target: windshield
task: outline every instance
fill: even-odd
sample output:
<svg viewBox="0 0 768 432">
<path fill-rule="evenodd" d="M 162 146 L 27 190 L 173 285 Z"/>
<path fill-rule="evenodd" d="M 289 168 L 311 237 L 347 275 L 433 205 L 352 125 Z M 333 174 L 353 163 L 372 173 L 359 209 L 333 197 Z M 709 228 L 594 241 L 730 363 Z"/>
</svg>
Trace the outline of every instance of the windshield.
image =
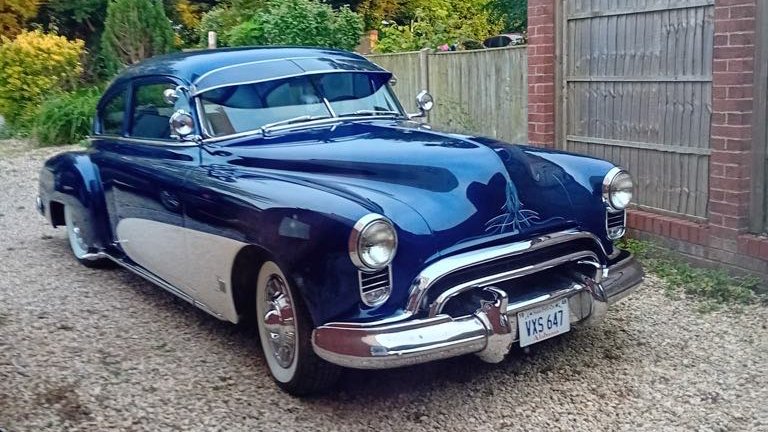
<svg viewBox="0 0 768 432">
<path fill-rule="evenodd" d="M 203 92 L 200 96 L 205 126 L 211 136 L 222 136 L 256 130 L 262 127 L 287 122 L 287 124 L 331 116 L 393 114 L 401 115 L 401 109 L 387 84 L 389 76 L 385 74 L 375 74 L 343 72 L 301 76 L 251 84 L 234 85 Z"/>
</svg>

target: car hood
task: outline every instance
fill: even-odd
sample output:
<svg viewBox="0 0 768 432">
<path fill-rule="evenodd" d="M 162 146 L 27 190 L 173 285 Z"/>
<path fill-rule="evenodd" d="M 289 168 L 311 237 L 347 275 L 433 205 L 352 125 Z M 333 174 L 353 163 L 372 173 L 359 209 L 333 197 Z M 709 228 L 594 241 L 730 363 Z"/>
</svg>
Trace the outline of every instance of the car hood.
<svg viewBox="0 0 768 432">
<path fill-rule="evenodd" d="M 441 255 L 519 236 L 524 237 L 579 225 L 577 214 L 595 201 L 593 179 L 574 177 L 556 161 L 556 152 L 508 144 L 490 140 L 435 132 L 414 122 L 373 121 L 341 124 L 329 127 L 290 132 L 272 136 L 241 139 L 222 148 L 230 155 L 228 164 L 249 169 L 268 170 L 273 174 L 309 183 L 356 201 L 370 211 L 384 214 L 399 226 L 400 217 L 388 203 L 396 200 L 417 212 L 429 228 L 434 254 Z"/>
</svg>

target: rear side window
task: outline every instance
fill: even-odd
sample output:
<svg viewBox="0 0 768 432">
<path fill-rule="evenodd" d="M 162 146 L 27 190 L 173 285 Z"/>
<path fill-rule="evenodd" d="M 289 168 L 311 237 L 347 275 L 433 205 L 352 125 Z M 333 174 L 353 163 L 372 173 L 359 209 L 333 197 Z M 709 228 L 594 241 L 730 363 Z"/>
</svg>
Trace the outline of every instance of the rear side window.
<svg viewBox="0 0 768 432">
<path fill-rule="evenodd" d="M 101 133 L 107 135 L 120 135 L 122 134 L 125 109 L 125 91 L 122 91 L 114 96 L 104 105 L 100 114 L 101 126 Z"/>
<path fill-rule="evenodd" d="M 140 138 L 171 140 L 169 122 L 170 118 L 174 112 L 174 106 L 166 102 L 163 97 L 164 90 L 176 88 L 173 83 L 163 83 L 161 84 L 152 84 L 142 85 L 135 87 L 132 108 L 132 118 L 130 136 Z"/>
</svg>

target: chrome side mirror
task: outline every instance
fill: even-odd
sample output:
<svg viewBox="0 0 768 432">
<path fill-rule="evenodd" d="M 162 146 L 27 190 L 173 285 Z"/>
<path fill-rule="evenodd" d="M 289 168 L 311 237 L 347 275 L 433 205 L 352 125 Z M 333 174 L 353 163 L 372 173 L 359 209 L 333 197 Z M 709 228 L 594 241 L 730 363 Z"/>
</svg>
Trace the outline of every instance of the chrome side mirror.
<svg viewBox="0 0 768 432">
<path fill-rule="evenodd" d="M 178 110 L 169 119 L 170 128 L 172 136 L 176 137 L 177 139 L 182 140 L 194 132 L 194 119 L 189 113 L 183 110 Z"/>
<path fill-rule="evenodd" d="M 176 89 L 175 89 L 168 88 L 163 91 L 163 99 L 165 103 L 172 106 L 175 105 L 179 98 L 178 90 Z"/>
<path fill-rule="evenodd" d="M 433 109 L 434 105 L 434 99 L 430 93 L 426 90 L 422 90 L 416 97 L 416 102 L 420 112 L 417 114 L 412 114 L 408 116 L 412 118 L 421 117 L 425 117 L 427 112 Z"/>
</svg>

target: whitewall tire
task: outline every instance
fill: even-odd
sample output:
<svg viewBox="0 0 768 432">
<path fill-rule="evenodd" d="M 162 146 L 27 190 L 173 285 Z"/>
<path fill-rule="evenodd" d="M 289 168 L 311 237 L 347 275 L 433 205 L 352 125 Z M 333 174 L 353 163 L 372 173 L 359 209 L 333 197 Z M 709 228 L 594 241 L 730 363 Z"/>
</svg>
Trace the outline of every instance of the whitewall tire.
<svg viewBox="0 0 768 432">
<path fill-rule="evenodd" d="M 268 368 L 273 378 L 280 387 L 292 394 L 301 396 L 325 390 L 336 382 L 341 368 L 318 358 L 311 347 L 312 322 L 301 298 L 293 288 L 278 265 L 271 261 L 266 261 L 258 273 L 255 301 L 256 320 L 262 348 Z"/>
</svg>

